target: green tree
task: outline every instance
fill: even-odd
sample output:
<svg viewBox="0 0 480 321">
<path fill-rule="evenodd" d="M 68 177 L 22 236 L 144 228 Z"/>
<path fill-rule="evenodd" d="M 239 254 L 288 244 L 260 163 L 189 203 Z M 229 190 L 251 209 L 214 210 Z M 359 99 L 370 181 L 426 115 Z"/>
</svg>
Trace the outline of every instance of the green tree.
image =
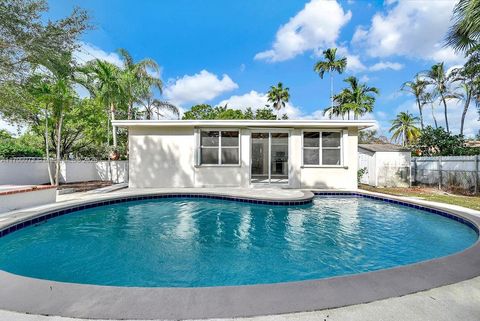
<svg viewBox="0 0 480 321">
<path fill-rule="evenodd" d="M 163 83 L 158 77 L 152 75 L 159 73 L 159 66 L 153 59 L 147 58 L 135 63 L 132 57 L 128 51 L 122 48 L 118 50 L 123 62 L 123 68 L 121 72 L 120 78 L 124 92 L 127 105 L 127 119 L 132 119 L 134 107 L 136 103 L 141 103 L 144 98 L 148 99 L 151 98 L 151 94 L 152 88 L 162 92 Z"/>
<path fill-rule="evenodd" d="M 256 109 L 254 112 L 253 109 L 249 107 L 245 109 L 245 112 L 239 109 L 231 109 L 226 106 L 221 106 L 213 107 L 210 105 L 204 104 L 192 106 L 190 110 L 186 111 L 181 119 L 188 120 L 211 120 L 222 119 L 229 120 L 227 119 L 264 120 L 273 120 L 277 119 L 277 115 L 274 113 L 273 109 L 267 107 Z M 281 119 L 288 119 L 287 115 L 283 115 Z"/>
<path fill-rule="evenodd" d="M 413 81 L 408 81 L 402 84 L 401 90 L 406 91 L 414 95 L 419 110 L 421 129 L 425 128 L 424 127 L 423 114 L 422 110 L 423 108 L 422 98 L 425 94 L 426 88 L 428 84 L 427 81 L 423 80 L 417 75 Z"/>
<path fill-rule="evenodd" d="M 354 114 L 354 120 L 365 114 L 373 111 L 375 100 L 376 100 L 375 95 L 379 94 L 379 90 L 375 87 L 369 87 L 364 83 L 360 83 L 356 77 L 351 76 L 344 80 L 351 87 L 343 89 L 339 94 L 334 96 L 334 101 L 338 109 L 331 112 L 342 115 L 342 118 L 346 113 L 349 120 L 350 118 L 350 113 Z M 328 112 L 329 108 L 325 111 Z"/>
<path fill-rule="evenodd" d="M 428 126 L 421 132 L 420 137 L 414 146 L 417 151 L 417 153 L 423 156 L 451 156 L 472 155 L 478 153 L 478 149 L 465 147 L 465 142 L 462 135 L 454 135 L 442 128 L 443 127 L 435 128 Z"/>
<path fill-rule="evenodd" d="M 424 92 L 424 93 L 421 98 L 422 107 L 423 105 L 429 104 L 431 108 L 431 112 L 432 118 L 434 122 L 435 128 L 438 128 L 438 124 L 436 118 L 434 110 L 434 104 L 436 100 L 435 96 L 435 92 Z"/>
<path fill-rule="evenodd" d="M 285 88 L 281 82 L 280 82 L 275 86 L 271 86 L 270 89 L 267 94 L 268 96 L 268 102 L 272 103 L 273 104 L 273 108 L 278 111 L 285 107 L 286 104 L 289 100 L 290 96 L 289 92 L 289 88 Z"/>
<path fill-rule="evenodd" d="M 347 58 L 343 57 L 337 59 L 336 54 L 338 48 L 330 48 L 322 52 L 325 60 L 317 62 L 314 67 L 314 71 L 319 74 L 320 78 L 323 79 L 325 73 L 328 72 L 330 76 L 330 91 L 331 107 L 335 106 L 334 105 L 333 73 L 336 72 L 341 74 L 345 71 L 347 64 Z"/>
<path fill-rule="evenodd" d="M 17 84 L 21 84 L 29 77 L 36 66 L 43 63 L 47 57 L 52 60 L 61 60 L 64 55 L 73 52 L 79 45 L 78 38 L 88 27 L 88 17 L 85 11 L 77 8 L 68 17 L 55 21 L 46 19 L 43 15 L 48 9 L 47 0 L 1 0 L 0 6 L 0 83 L 11 81 Z"/>
<path fill-rule="evenodd" d="M 377 130 L 360 130 L 358 133 L 358 140 L 359 144 L 386 144 L 388 143 L 388 139 L 384 136 L 379 136 Z"/>
<path fill-rule="evenodd" d="M 392 133 L 392 141 L 399 142 L 404 146 L 410 145 L 416 141 L 419 137 L 421 132 L 417 125 L 419 119 L 411 114 L 407 112 L 400 112 L 392 122 L 392 125 L 389 131 Z"/>
<path fill-rule="evenodd" d="M 84 66 L 79 69 L 80 73 L 78 78 L 80 83 L 90 92 L 91 96 L 101 102 L 109 115 L 109 122 L 114 121 L 116 117 L 117 109 L 119 107 L 126 109 L 128 105 L 128 94 L 122 84 L 122 72 L 120 68 L 111 63 L 97 59 L 89 62 Z M 118 157 L 117 142 L 117 135 L 116 128 L 112 127 L 113 146 L 115 157 Z M 106 124 L 109 129 L 111 124 Z"/>
<path fill-rule="evenodd" d="M 455 5 L 452 19 L 453 23 L 448 33 L 446 40 L 446 44 L 453 47 L 455 50 L 465 51 L 479 43 L 480 39 L 480 0 L 459 0 L 457 4 Z"/>
<path fill-rule="evenodd" d="M 165 112 L 168 112 L 175 116 L 178 120 L 180 114 L 178 108 L 174 105 L 166 101 L 162 101 L 158 99 L 154 98 L 151 92 L 150 92 L 143 96 L 140 102 L 143 107 L 143 111 L 139 113 L 147 120 L 154 119 L 155 115 L 158 119 L 165 118 Z"/>
<path fill-rule="evenodd" d="M 448 113 L 447 104 L 447 99 L 454 98 L 456 97 L 452 94 L 449 87 L 450 83 L 445 71 L 444 66 L 444 62 L 438 63 L 432 66 L 431 69 L 423 73 L 427 79 L 428 83 L 434 86 L 434 90 L 439 96 L 444 107 L 444 113 L 446 128 L 447 131 L 449 131 Z"/>
</svg>

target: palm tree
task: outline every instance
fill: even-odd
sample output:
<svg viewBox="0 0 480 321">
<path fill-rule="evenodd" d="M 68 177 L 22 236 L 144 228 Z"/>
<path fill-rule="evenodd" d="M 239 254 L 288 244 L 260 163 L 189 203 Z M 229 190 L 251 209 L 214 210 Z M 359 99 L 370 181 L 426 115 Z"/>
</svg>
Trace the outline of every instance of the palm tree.
<svg viewBox="0 0 480 321">
<path fill-rule="evenodd" d="M 419 110 L 421 129 L 423 130 L 424 126 L 422 109 L 423 105 L 421 99 L 425 92 L 426 88 L 428 84 L 427 81 L 423 80 L 417 75 L 413 81 L 408 81 L 402 84 L 401 90 L 409 92 L 415 96 L 416 102 Z"/>
<path fill-rule="evenodd" d="M 111 63 L 97 59 L 89 62 L 83 67 L 80 70 L 84 77 L 79 82 L 90 91 L 90 94 L 101 101 L 105 108 L 108 112 L 110 121 L 114 121 L 117 107 L 127 105 L 128 97 L 122 85 L 122 72 L 118 67 Z M 115 127 L 113 127 L 112 135 L 113 139 L 114 152 L 116 153 L 117 143 L 117 136 Z"/>
<path fill-rule="evenodd" d="M 337 72 L 341 74 L 345 71 L 347 64 L 347 59 L 348 58 L 344 57 L 337 59 L 336 54 L 337 48 L 330 48 L 322 52 L 326 60 L 317 62 L 314 67 L 314 71 L 319 74 L 320 78 L 323 79 L 325 72 L 328 72 L 330 76 L 330 87 L 331 108 L 334 104 L 333 85 L 333 72 Z"/>
<path fill-rule="evenodd" d="M 121 78 L 123 87 L 126 95 L 128 108 L 127 113 L 127 118 L 132 119 L 134 104 L 139 102 L 140 99 L 151 92 L 152 87 L 158 89 L 161 93 L 163 85 L 160 79 L 152 75 L 153 73 L 158 74 L 159 70 L 158 64 L 152 59 L 147 58 L 135 63 L 132 57 L 127 50 L 120 48 L 118 52 L 122 58 L 123 63 L 122 76 Z"/>
<path fill-rule="evenodd" d="M 358 117 L 373 111 L 374 104 L 376 99 L 374 95 L 379 94 L 379 90 L 377 88 L 368 86 L 364 83 L 360 83 L 356 77 L 351 76 L 344 80 L 350 87 L 344 89 L 338 94 L 334 96 L 334 100 L 336 103 L 339 112 L 342 116 L 346 114 L 349 120 L 351 111 L 354 115 L 354 119 L 358 119 Z"/>
<path fill-rule="evenodd" d="M 289 92 L 289 88 L 284 88 L 282 83 L 280 82 L 275 86 L 271 86 L 269 91 L 268 92 L 268 102 L 272 103 L 273 104 L 273 108 L 278 111 L 283 108 L 284 108 L 286 104 L 289 100 L 290 96 Z"/>
<path fill-rule="evenodd" d="M 421 98 L 422 104 L 423 105 L 430 104 L 431 108 L 432 118 L 434 122 L 435 128 L 438 128 L 438 124 L 435 116 L 434 109 L 434 103 L 436 99 L 435 94 L 431 92 L 425 92 Z"/>
<path fill-rule="evenodd" d="M 393 132 L 392 137 L 392 141 L 397 142 L 401 142 L 402 146 L 406 146 L 412 143 L 417 140 L 421 133 L 420 129 L 416 125 L 418 122 L 419 118 L 414 116 L 408 112 L 400 112 L 392 122 L 392 126 L 388 132 Z"/>
<path fill-rule="evenodd" d="M 460 0 L 455 6 L 453 13 L 453 25 L 451 26 L 446 39 L 446 44 L 453 47 L 455 50 L 464 51 L 479 43 L 480 39 L 480 0 Z"/>
<path fill-rule="evenodd" d="M 154 119 L 154 115 L 156 115 L 158 119 L 165 117 L 164 111 L 168 111 L 172 114 L 178 119 L 180 115 L 179 110 L 177 107 L 170 103 L 165 101 L 161 101 L 157 99 L 156 100 L 150 92 L 145 96 L 144 96 L 141 102 L 144 108 L 143 114 L 146 120 Z"/>
<path fill-rule="evenodd" d="M 480 53 L 476 53 L 472 52 L 469 57 L 468 61 L 464 65 L 463 67 L 454 69 L 451 74 L 452 81 L 453 83 L 458 82 L 460 83 L 459 87 L 460 91 L 455 93 L 455 96 L 464 103 L 461 119 L 460 134 L 463 135 L 464 129 L 464 124 L 467 112 L 469 107 L 472 100 L 475 96 L 475 92 L 478 91 L 478 86 L 480 83 Z"/>
<path fill-rule="evenodd" d="M 439 96 L 444 106 L 444 113 L 447 133 L 449 131 L 448 115 L 446 99 L 450 98 L 456 97 L 452 95 L 449 90 L 449 81 L 444 69 L 444 62 L 438 63 L 432 66 L 430 70 L 424 72 L 424 76 L 428 79 L 428 83 L 434 86 L 434 90 Z"/>
</svg>

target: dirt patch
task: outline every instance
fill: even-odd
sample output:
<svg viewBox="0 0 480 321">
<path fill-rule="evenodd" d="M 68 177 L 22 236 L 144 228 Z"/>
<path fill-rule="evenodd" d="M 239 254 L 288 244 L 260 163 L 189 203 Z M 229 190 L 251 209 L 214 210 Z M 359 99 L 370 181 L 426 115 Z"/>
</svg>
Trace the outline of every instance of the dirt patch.
<svg viewBox="0 0 480 321">
<path fill-rule="evenodd" d="M 111 181 L 86 181 L 84 182 L 78 182 L 59 184 L 61 185 L 57 188 L 60 190 L 71 189 L 73 189 L 73 192 L 83 192 L 100 188 L 109 186 L 113 185 Z"/>
</svg>

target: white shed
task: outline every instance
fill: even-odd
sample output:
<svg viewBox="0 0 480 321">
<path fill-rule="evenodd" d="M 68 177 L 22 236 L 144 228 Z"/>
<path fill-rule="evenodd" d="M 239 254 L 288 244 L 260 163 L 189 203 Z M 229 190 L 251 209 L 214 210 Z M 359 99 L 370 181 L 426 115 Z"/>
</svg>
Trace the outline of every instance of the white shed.
<svg viewBox="0 0 480 321">
<path fill-rule="evenodd" d="M 365 169 L 363 174 L 360 179 L 360 183 L 378 187 L 408 187 L 410 183 L 410 170 L 411 154 L 409 150 L 401 146 L 389 144 L 358 144 L 358 165 L 359 171 Z"/>
</svg>

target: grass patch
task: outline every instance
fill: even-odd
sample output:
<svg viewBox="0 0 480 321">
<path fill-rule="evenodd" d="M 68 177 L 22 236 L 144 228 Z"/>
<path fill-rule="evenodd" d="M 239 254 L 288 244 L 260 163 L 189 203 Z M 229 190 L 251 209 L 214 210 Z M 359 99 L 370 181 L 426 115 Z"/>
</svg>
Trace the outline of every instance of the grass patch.
<svg viewBox="0 0 480 321">
<path fill-rule="evenodd" d="M 435 189 L 414 187 L 410 188 L 377 188 L 362 184 L 358 187 L 364 190 L 392 195 L 401 196 L 414 197 L 420 199 L 461 206 L 472 209 L 480 211 L 480 196 L 468 196 L 451 194 L 441 191 Z"/>
</svg>

